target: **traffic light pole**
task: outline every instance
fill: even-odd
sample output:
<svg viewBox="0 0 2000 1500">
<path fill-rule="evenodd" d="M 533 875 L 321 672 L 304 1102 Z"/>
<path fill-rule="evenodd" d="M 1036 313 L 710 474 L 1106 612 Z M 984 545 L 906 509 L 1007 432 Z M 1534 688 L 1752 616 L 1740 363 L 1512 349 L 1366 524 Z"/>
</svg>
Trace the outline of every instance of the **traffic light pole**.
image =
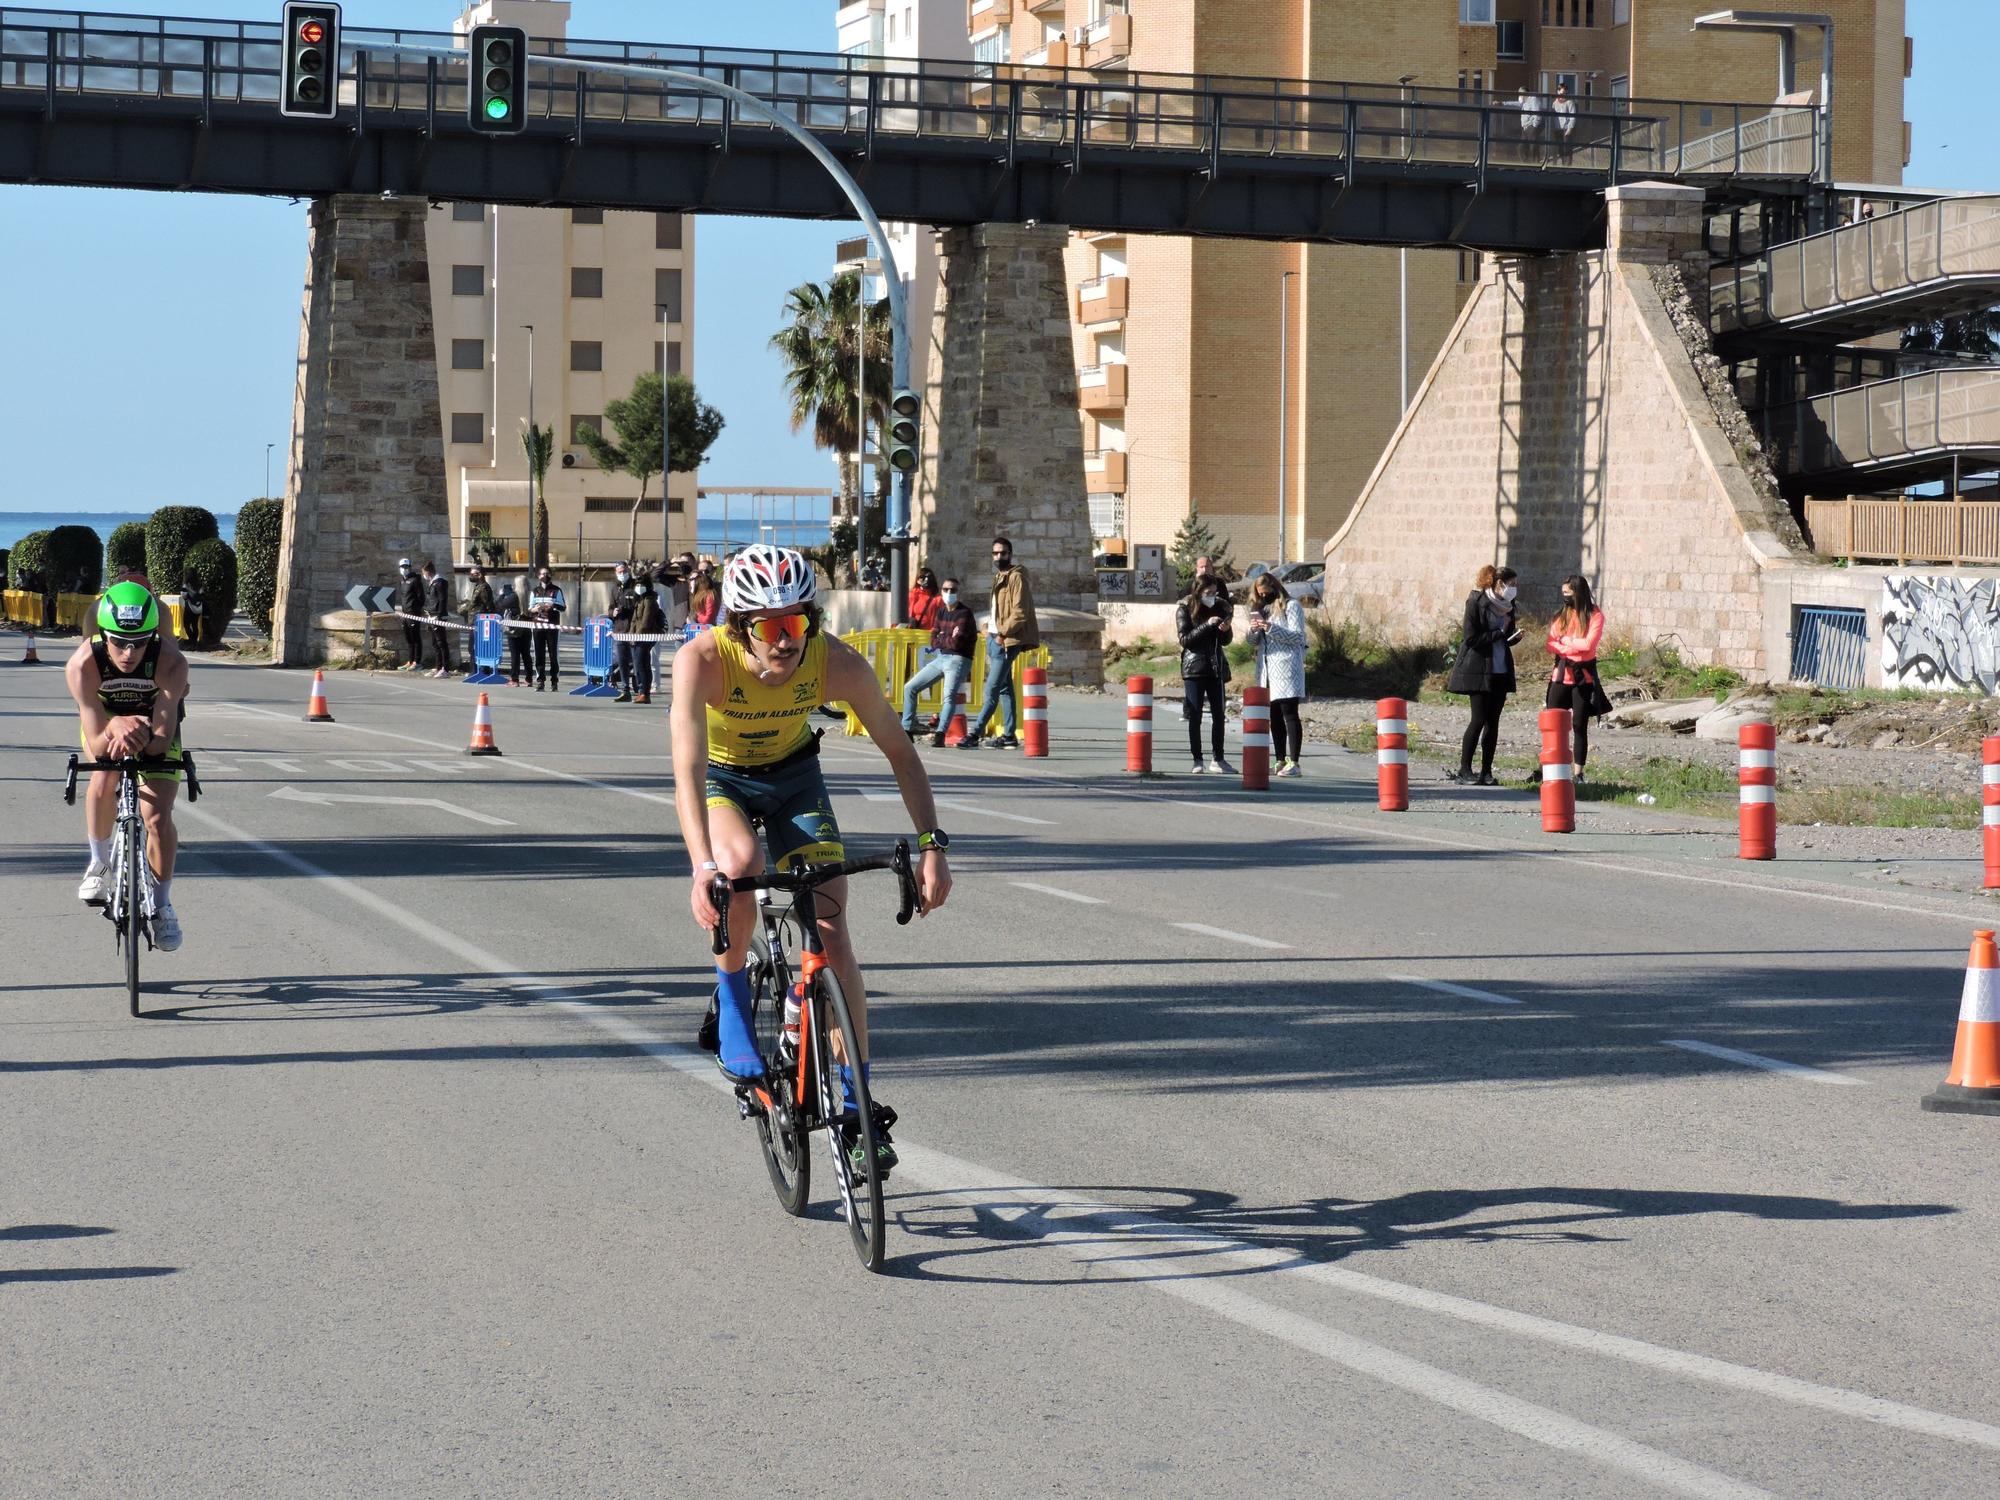
<svg viewBox="0 0 2000 1500">
<path fill-rule="evenodd" d="M 668 66 L 647 66 L 529 52 L 528 62 L 591 74 L 670 82 L 720 97 L 785 132 L 815 158 L 842 191 L 862 221 L 884 271 L 892 324 L 892 390 L 908 388 L 911 364 L 906 291 L 896 271 L 892 247 L 878 215 L 852 176 L 817 138 L 766 101 L 733 85 Z M 888 501 L 884 542 L 891 555 L 891 585 L 894 615 L 900 623 L 906 611 L 910 514 L 912 475 L 897 471 Z M 352 47 L 343 44 L 342 51 L 364 51 L 373 56 L 469 59 L 468 53 L 456 49 L 397 43 L 372 44 Z"/>
</svg>

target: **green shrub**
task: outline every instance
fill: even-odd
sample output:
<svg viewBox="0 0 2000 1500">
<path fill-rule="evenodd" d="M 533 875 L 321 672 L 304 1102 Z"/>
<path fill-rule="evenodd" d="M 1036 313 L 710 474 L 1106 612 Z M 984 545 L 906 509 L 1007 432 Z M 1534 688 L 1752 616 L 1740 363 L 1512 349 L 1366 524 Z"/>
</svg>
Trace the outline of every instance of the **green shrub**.
<svg viewBox="0 0 2000 1500">
<path fill-rule="evenodd" d="M 186 553 L 181 578 L 194 578 L 204 595 L 205 612 L 198 644 L 211 647 L 219 644 L 229 621 L 236 609 L 238 586 L 238 564 L 236 554 L 228 544 L 212 537 L 196 542 Z"/>
<path fill-rule="evenodd" d="M 146 524 L 146 569 L 149 585 L 156 593 L 176 593 L 183 581 L 185 562 L 189 550 L 198 542 L 219 537 L 219 529 L 214 514 L 200 507 L 168 506 L 156 510 Z"/>
<path fill-rule="evenodd" d="M 102 585 L 103 541 L 93 528 L 80 525 L 63 525 L 52 529 L 46 537 L 45 574 L 60 592 L 96 594 Z"/>
<path fill-rule="evenodd" d="M 279 499 L 260 499 L 247 502 L 238 513 L 235 533 L 238 570 L 238 594 L 242 608 L 259 631 L 269 635 L 274 606 L 283 521 L 283 501 Z"/>
<path fill-rule="evenodd" d="M 121 571 L 145 572 L 147 568 L 146 539 L 146 522 L 128 521 L 119 525 L 111 532 L 106 545 L 106 566 L 114 577 Z"/>
<path fill-rule="evenodd" d="M 9 587 L 18 589 L 26 586 L 23 580 L 28 574 L 42 570 L 46 561 L 46 547 L 50 533 L 45 530 L 30 533 L 20 539 L 10 551 L 8 581 Z"/>
</svg>

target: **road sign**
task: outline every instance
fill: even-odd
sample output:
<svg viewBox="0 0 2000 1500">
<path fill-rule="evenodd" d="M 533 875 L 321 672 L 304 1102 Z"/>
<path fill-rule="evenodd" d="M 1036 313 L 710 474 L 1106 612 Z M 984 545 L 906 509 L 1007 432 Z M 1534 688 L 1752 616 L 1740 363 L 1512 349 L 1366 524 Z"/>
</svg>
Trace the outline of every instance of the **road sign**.
<svg viewBox="0 0 2000 1500">
<path fill-rule="evenodd" d="M 344 597 L 351 611 L 368 613 L 391 612 L 394 604 L 395 591 L 387 587 L 373 587 L 366 585 L 357 585 L 350 588 Z"/>
</svg>

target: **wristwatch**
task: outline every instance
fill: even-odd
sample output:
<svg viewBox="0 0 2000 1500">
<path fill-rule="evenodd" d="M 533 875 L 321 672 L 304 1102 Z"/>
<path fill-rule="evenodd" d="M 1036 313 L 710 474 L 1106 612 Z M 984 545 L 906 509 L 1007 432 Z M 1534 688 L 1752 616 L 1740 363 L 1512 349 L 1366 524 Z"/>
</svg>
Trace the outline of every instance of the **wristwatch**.
<svg viewBox="0 0 2000 1500">
<path fill-rule="evenodd" d="M 927 852 L 933 850 L 944 852 L 948 850 L 950 843 L 948 835 L 939 827 L 918 834 L 917 845 L 919 851 Z"/>
</svg>

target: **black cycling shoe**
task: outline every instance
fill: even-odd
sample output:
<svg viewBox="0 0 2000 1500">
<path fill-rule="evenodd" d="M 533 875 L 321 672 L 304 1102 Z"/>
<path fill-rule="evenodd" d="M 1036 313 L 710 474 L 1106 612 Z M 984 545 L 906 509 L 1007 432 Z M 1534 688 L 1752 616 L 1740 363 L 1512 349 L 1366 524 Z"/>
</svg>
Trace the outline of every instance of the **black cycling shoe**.
<svg viewBox="0 0 2000 1500">
<path fill-rule="evenodd" d="M 702 1050 L 719 1057 L 719 1014 L 717 997 L 712 993 L 708 1006 L 697 1032 L 697 1044 Z"/>
<path fill-rule="evenodd" d="M 897 1120 L 896 1111 L 879 1101 L 871 1100 L 871 1117 L 874 1127 L 877 1181 L 885 1181 L 900 1159 L 894 1148 L 889 1129 Z M 867 1163 L 860 1136 L 858 1121 L 850 1117 L 841 1121 L 841 1132 L 850 1170 L 857 1175 L 864 1174 Z"/>
</svg>

